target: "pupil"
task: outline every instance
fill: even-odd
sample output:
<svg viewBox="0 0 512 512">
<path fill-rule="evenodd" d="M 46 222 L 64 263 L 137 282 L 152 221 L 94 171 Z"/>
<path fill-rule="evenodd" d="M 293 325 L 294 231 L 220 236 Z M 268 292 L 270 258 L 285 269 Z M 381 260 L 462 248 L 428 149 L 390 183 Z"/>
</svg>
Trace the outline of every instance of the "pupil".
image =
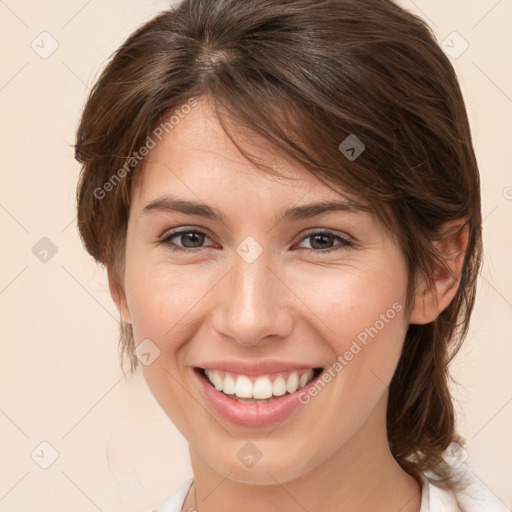
<svg viewBox="0 0 512 512">
<path fill-rule="evenodd" d="M 314 243 L 320 241 L 320 249 L 325 248 L 325 245 L 323 248 L 322 245 L 321 239 L 323 239 L 323 241 L 328 243 L 329 235 L 322 234 L 318 234 L 313 236 L 313 242 L 312 244 L 314 248 L 318 248 L 319 247 L 314 247 Z"/>
<path fill-rule="evenodd" d="M 196 238 L 196 243 L 197 241 L 197 237 L 199 237 L 199 241 L 202 241 L 201 236 L 202 238 L 202 235 L 198 233 L 192 232 L 188 233 L 184 234 L 186 235 L 182 235 L 182 244 L 186 247 L 195 247 L 193 244 L 194 244 L 194 238 Z M 187 243 L 191 241 L 192 245 L 190 245 Z"/>
</svg>

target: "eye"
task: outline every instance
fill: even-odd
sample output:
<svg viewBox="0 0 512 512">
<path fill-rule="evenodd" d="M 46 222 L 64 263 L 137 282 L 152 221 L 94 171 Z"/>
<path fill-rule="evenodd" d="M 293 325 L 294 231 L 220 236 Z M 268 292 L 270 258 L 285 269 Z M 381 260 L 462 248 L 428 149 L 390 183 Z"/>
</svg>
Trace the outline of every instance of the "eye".
<svg viewBox="0 0 512 512">
<path fill-rule="evenodd" d="M 327 253 L 339 250 L 342 250 L 355 245 L 355 243 L 337 234 L 326 231 L 317 231 L 308 233 L 304 238 L 303 236 L 302 241 L 309 239 L 311 240 L 310 244 L 313 248 L 301 248 L 309 253 Z M 336 246 L 332 247 L 332 242 L 336 239 L 341 242 Z"/>
<path fill-rule="evenodd" d="M 166 235 L 160 242 L 169 246 L 173 250 L 188 252 L 204 248 L 202 245 L 205 239 L 210 239 L 207 235 L 200 231 L 187 229 L 189 230 L 181 230 L 172 232 Z M 175 239 L 179 241 L 182 245 L 176 244 Z"/>
<path fill-rule="evenodd" d="M 167 245 L 170 249 L 183 252 L 189 252 L 198 251 L 206 248 L 203 244 L 208 237 L 203 231 L 188 229 L 172 231 L 157 242 Z M 311 248 L 306 248 L 302 247 L 301 250 L 311 253 L 322 254 L 345 249 L 355 245 L 355 243 L 337 234 L 325 230 L 311 232 L 301 239 L 302 241 L 310 239 Z M 340 242 L 333 247 L 332 244 L 336 239 Z"/>
</svg>

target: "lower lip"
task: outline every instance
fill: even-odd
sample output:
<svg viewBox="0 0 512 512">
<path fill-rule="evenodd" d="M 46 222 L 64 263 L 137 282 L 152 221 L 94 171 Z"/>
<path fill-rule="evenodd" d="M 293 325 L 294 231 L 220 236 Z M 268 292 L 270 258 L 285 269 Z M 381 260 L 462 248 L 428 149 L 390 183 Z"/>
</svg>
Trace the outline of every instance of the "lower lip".
<svg viewBox="0 0 512 512">
<path fill-rule="evenodd" d="M 298 400 L 302 393 L 307 393 L 309 388 L 313 386 L 322 373 L 321 373 L 304 387 L 291 394 L 286 394 L 280 397 L 275 397 L 276 399 L 269 403 L 255 404 L 246 404 L 230 398 L 222 392 L 217 390 L 202 374 L 200 370 L 194 369 L 193 371 L 199 381 L 200 385 L 209 401 L 218 414 L 231 423 L 247 427 L 260 427 L 274 424 L 282 421 L 287 417 L 296 409 L 303 404 Z"/>
</svg>

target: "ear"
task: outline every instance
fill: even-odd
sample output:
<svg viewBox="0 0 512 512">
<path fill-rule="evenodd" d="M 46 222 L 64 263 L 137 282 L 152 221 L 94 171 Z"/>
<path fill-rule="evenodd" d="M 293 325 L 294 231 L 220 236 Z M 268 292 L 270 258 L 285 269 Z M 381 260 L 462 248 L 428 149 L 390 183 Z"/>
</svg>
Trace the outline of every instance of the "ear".
<svg viewBox="0 0 512 512">
<path fill-rule="evenodd" d="M 443 239 L 433 243 L 443 255 L 446 267 L 437 262 L 434 278 L 434 287 L 432 291 L 427 290 L 427 283 L 423 278 L 418 284 L 413 307 L 408 321 L 412 324 L 426 324 L 435 320 L 442 311 L 450 304 L 458 289 L 469 236 L 469 227 L 464 220 L 448 221 L 443 228 Z"/>
<path fill-rule="evenodd" d="M 131 316 L 127 304 L 125 293 L 123 288 L 117 281 L 111 270 L 108 270 L 108 279 L 110 294 L 117 307 L 118 310 L 121 316 L 124 321 L 131 324 Z"/>
</svg>

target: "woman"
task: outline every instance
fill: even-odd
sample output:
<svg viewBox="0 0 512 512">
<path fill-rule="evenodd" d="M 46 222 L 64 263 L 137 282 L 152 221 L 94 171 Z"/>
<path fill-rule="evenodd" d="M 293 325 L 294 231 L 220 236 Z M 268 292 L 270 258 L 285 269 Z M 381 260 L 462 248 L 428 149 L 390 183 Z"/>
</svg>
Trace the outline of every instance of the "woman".
<svg viewBox="0 0 512 512">
<path fill-rule="evenodd" d="M 155 398 L 189 443 L 193 475 L 157 511 L 269 511 L 322 510 L 434 512 L 492 505 L 464 462 L 463 440 L 457 435 L 448 383 L 448 364 L 465 337 L 473 307 L 482 248 L 479 175 L 463 100 L 454 70 L 425 22 L 387 0 L 186 0 L 139 27 L 115 53 L 88 97 L 77 134 L 76 157 L 83 165 L 77 194 L 79 232 L 89 253 L 107 268 L 111 294 L 121 314 L 121 347 L 133 373 L 139 366 Z"/>
</svg>

